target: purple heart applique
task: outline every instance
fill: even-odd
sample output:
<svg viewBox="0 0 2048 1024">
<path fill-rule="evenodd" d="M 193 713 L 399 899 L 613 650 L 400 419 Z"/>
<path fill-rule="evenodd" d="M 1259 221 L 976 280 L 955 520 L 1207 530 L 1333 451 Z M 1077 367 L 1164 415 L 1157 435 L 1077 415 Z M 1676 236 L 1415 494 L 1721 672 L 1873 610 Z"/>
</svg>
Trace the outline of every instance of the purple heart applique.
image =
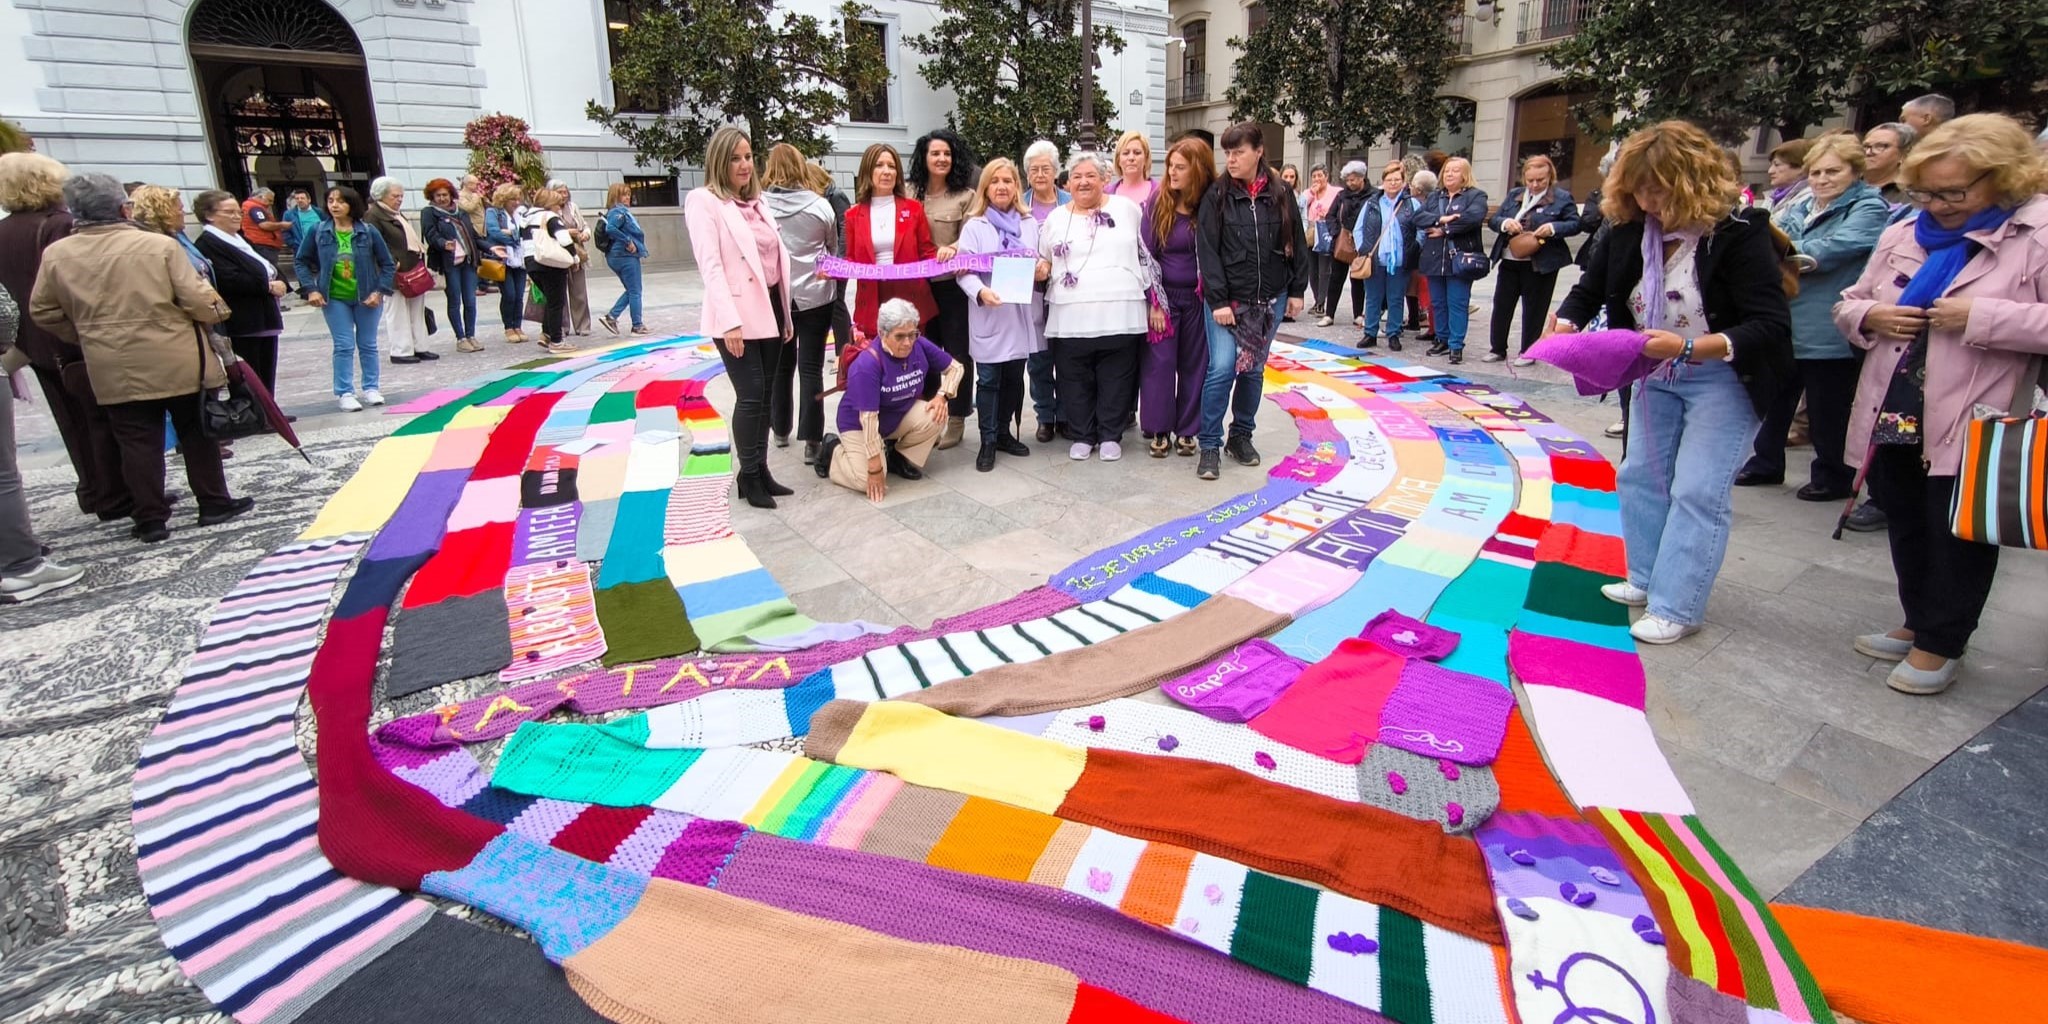
<svg viewBox="0 0 2048 1024">
<path fill-rule="evenodd" d="M 1355 956 L 1375 954 L 1379 948 L 1379 943 L 1370 937 L 1346 932 L 1338 932 L 1326 936 L 1326 942 L 1330 949 Z"/>
<path fill-rule="evenodd" d="M 1108 893 L 1112 887 L 1115 877 L 1110 873 L 1099 868 L 1091 867 L 1087 875 L 1087 885 L 1094 892 L 1104 894 Z"/>
</svg>

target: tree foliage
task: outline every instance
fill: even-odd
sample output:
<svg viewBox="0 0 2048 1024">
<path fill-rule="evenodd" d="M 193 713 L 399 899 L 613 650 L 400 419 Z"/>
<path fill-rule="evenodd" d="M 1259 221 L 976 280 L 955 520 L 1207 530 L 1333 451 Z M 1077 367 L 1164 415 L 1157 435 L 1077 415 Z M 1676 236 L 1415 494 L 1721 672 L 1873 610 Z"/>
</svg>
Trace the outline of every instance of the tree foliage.
<svg viewBox="0 0 2048 1024">
<path fill-rule="evenodd" d="M 1956 88 L 1996 71 L 2013 102 L 1998 104 L 2011 109 L 2038 108 L 2048 73 L 2048 4 L 2040 0 L 1800 0 L 1606 0 L 1589 6 L 1590 15 L 1576 32 L 1546 53 L 1544 61 L 1564 72 L 1563 88 L 1591 96 L 1574 111 L 1587 132 L 1599 134 L 1607 118 L 1617 136 L 1668 117 L 1696 121 L 1723 142 L 1735 143 L 1763 125 L 1790 139 L 1849 105 L 1920 91 Z"/>
<path fill-rule="evenodd" d="M 843 3 L 826 19 L 781 10 L 772 0 L 643 0 L 621 38 L 621 59 L 614 64 L 612 78 L 620 96 L 653 97 L 668 112 L 647 117 L 590 101 L 585 114 L 633 145 L 641 162 L 662 166 L 700 162 L 709 137 L 723 124 L 744 123 L 759 160 L 775 142 L 788 142 L 810 156 L 822 155 L 830 146 L 829 126 L 847 111 L 847 94 L 862 94 L 887 85 L 886 57 L 873 39 L 844 27 L 870 10 L 859 3 Z"/>
<path fill-rule="evenodd" d="M 1437 98 L 1457 49 L 1450 20 L 1463 11 L 1463 0 L 1266 0 L 1267 21 L 1248 38 L 1229 40 L 1240 52 L 1227 94 L 1235 118 L 1297 124 L 1303 136 L 1319 139 L 1340 151 L 1363 147 L 1385 137 L 1433 136 L 1443 124 L 1444 109 Z"/>
<path fill-rule="evenodd" d="M 1035 138 L 1047 138 L 1070 151 L 1080 127 L 1080 80 L 1083 56 L 1104 48 L 1120 54 L 1126 45 L 1120 34 L 1099 24 L 1093 25 L 1093 47 L 1084 45 L 1077 32 L 1079 0 L 940 0 L 941 19 L 932 31 L 910 38 L 909 46 L 926 57 L 918 72 L 932 88 L 952 90 L 958 99 L 946 121 L 977 154 L 1018 156 Z M 1098 138 L 1114 139 L 1115 133 L 1102 127 L 1116 123 L 1117 107 L 1098 83 L 1095 90 L 1094 111 Z"/>
</svg>

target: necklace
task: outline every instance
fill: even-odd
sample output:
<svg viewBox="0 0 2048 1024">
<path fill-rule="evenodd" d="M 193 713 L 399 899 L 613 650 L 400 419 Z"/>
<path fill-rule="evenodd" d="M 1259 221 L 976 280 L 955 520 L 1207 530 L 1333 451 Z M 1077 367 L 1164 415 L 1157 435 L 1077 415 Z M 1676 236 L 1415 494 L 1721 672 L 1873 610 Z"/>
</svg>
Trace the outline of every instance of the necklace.
<svg viewBox="0 0 2048 1024">
<path fill-rule="evenodd" d="M 1080 281 L 1080 271 L 1085 270 L 1092 257 L 1095 241 L 1101 227 L 1115 228 L 1115 222 L 1103 207 L 1099 206 L 1085 212 L 1075 205 L 1070 212 L 1070 218 L 1067 230 L 1071 236 L 1075 222 L 1086 216 L 1090 226 L 1087 252 L 1060 276 L 1060 283 L 1068 289 L 1077 288 Z M 1063 239 L 1051 249 L 1054 256 L 1065 261 L 1071 252 L 1071 245 L 1069 239 Z"/>
</svg>

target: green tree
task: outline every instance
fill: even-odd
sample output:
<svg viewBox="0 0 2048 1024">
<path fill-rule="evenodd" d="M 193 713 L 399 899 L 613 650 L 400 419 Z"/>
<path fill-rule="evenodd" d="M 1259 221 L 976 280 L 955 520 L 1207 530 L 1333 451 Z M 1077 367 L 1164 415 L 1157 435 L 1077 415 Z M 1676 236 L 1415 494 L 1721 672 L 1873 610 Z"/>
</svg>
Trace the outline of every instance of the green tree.
<svg viewBox="0 0 2048 1024">
<path fill-rule="evenodd" d="M 1266 20 L 1249 38 L 1229 40 L 1240 52 L 1226 97 L 1233 107 L 1233 118 L 1299 124 L 1302 135 L 1321 140 L 1340 151 L 1367 146 L 1380 139 L 1434 135 L 1443 123 L 1444 110 L 1437 97 L 1457 48 L 1450 21 L 1463 11 L 1461 0 L 1264 0 Z"/>
<path fill-rule="evenodd" d="M 812 157 L 823 154 L 831 143 L 824 129 L 847 111 L 847 95 L 863 95 L 888 84 L 885 56 L 874 38 L 845 28 L 870 9 L 855 2 L 842 3 L 827 20 L 778 10 L 772 0 L 643 0 L 622 36 L 622 58 L 614 64 L 612 79 L 620 94 L 653 99 L 647 106 L 667 111 L 650 117 L 590 102 L 585 114 L 633 145 L 642 163 L 666 165 L 701 162 L 706 142 L 720 126 L 737 122 L 746 125 L 758 160 L 774 142 L 788 142 Z"/>
<path fill-rule="evenodd" d="M 1858 100 L 1873 101 L 1933 91 L 1970 96 L 1979 108 L 2033 116 L 2037 122 L 2048 112 L 2048 2 L 2034 0 L 1877 0 L 1866 11 L 1866 21 L 1877 26 L 1868 32 L 1853 67 Z"/>
<path fill-rule="evenodd" d="M 1093 47 L 1083 45 L 1076 28 L 1079 0 L 940 0 L 941 19 L 932 31 L 911 38 L 908 45 L 926 57 L 918 72 L 932 88 L 953 90 L 957 100 L 946 121 L 979 156 L 1019 155 L 1033 140 L 1044 137 L 1069 150 L 1079 134 L 1082 55 L 1106 48 L 1120 54 L 1127 44 L 1115 30 L 1093 24 Z M 1115 124 L 1116 108 L 1106 91 L 1096 85 L 1094 107 L 1098 139 L 1115 137 L 1101 126 Z"/>
</svg>

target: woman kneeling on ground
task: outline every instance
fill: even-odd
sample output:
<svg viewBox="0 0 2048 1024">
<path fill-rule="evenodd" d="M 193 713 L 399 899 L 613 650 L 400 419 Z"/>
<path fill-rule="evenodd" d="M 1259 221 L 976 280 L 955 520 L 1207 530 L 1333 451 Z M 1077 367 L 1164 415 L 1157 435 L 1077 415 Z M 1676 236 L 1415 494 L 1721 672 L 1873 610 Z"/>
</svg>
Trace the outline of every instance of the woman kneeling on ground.
<svg viewBox="0 0 2048 1024">
<path fill-rule="evenodd" d="M 837 411 L 839 434 L 828 436 L 815 466 L 819 475 L 881 502 L 887 491 L 885 471 L 912 480 L 918 479 L 947 419 L 949 402 L 964 375 L 964 368 L 934 343 L 918 335 L 920 316 L 917 306 L 905 299 L 893 298 L 881 303 L 877 313 L 878 341 L 853 358 L 846 371 L 845 392 Z M 940 374 L 938 392 L 930 399 L 923 398 L 928 375 L 935 370 Z"/>
</svg>

